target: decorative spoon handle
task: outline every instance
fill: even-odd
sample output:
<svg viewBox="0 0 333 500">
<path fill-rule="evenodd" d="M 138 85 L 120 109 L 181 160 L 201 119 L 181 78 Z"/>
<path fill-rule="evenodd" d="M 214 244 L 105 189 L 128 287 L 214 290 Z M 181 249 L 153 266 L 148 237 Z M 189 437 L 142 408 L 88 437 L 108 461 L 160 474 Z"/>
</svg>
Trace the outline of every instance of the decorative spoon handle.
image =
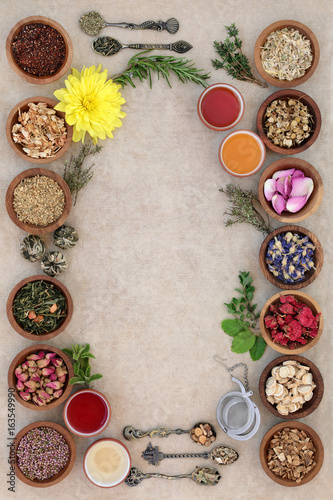
<svg viewBox="0 0 333 500">
<path fill-rule="evenodd" d="M 157 22 L 153 21 L 147 21 L 140 24 L 128 23 L 123 22 L 119 23 L 109 23 L 105 22 L 105 27 L 119 27 L 128 29 L 132 30 L 134 29 L 141 30 L 145 30 L 149 29 L 158 31 L 167 30 L 171 34 L 175 34 L 179 28 L 179 24 L 178 20 L 174 18 L 169 18 L 166 22 L 160 21 Z"/>
<path fill-rule="evenodd" d="M 178 53 L 184 53 L 191 49 L 193 47 L 188 42 L 181 40 L 174 43 L 168 44 L 128 44 L 126 47 L 134 49 L 160 49 L 164 50 L 164 49 L 177 52 Z"/>
<path fill-rule="evenodd" d="M 171 430 L 166 427 L 160 427 L 153 429 L 145 431 L 138 429 L 136 429 L 132 426 L 128 426 L 124 428 L 123 432 L 124 438 L 130 441 L 146 437 L 154 438 L 152 437 L 166 437 L 172 434 L 176 434 L 179 435 L 184 434 L 188 434 L 191 430 L 187 430 L 177 429 Z"/>
<path fill-rule="evenodd" d="M 126 484 L 131 487 L 137 486 L 143 479 L 152 478 L 161 478 L 171 480 L 175 480 L 184 478 L 188 478 L 201 485 L 210 486 L 216 485 L 219 481 L 221 477 L 217 470 L 212 468 L 205 468 L 197 467 L 193 472 L 189 474 L 173 475 L 173 476 L 157 473 L 144 473 L 136 467 L 132 467 L 129 474 L 125 480 Z"/>
</svg>

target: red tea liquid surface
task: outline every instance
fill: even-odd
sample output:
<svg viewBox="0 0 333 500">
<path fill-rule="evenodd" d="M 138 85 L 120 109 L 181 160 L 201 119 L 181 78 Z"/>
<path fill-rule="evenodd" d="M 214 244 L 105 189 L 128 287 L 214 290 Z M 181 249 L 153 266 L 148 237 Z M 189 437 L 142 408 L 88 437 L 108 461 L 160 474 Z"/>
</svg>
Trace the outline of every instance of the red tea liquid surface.
<svg viewBox="0 0 333 500">
<path fill-rule="evenodd" d="M 221 87 L 217 87 L 210 90 L 204 97 L 201 104 L 201 109 L 204 119 L 211 125 L 217 127 L 226 127 L 232 125 L 238 117 L 240 110 L 240 103 L 231 90 Z"/>
<path fill-rule="evenodd" d="M 108 407 L 102 398 L 94 393 L 84 392 L 79 394 L 72 399 L 67 408 L 67 417 L 68 421 L 75 431 L 82 433 L 87 433 L 85 434 L 96 432 L 101 429 L 107 420 L 108 416 Z"/>
</svg>

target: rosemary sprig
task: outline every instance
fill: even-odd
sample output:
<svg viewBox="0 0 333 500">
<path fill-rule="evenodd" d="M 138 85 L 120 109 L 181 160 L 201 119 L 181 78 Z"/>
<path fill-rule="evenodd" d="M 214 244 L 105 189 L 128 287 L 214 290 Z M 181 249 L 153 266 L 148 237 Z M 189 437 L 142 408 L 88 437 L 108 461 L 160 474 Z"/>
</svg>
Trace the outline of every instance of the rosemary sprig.
<svg viewBox="0 0 333 500">
<path fill-rule="evenodd" d="M 250 190 L 245 190 L 233 184 L 228 184 L 225 189 L 221 188 L 219 191 L 225 194 L 231 204 L 230 210 L 224 213 L 234 218 L 233 219 L 229 218 L 225 223 L 226 227 L 230 226 L 237 223 L 248 223 L 254 226 L 257 230 L 262 232 L 266 235 L 273 230 L 266 222 L 256 207 L 261 206 L 258 197 Z"/>
<path fill-rule="evenodd" d="M 159 78 L 160 76 L 166 80 L 170 88 L 172 87 L 169 78 L 172 71 L 182 83 L 192 82 L 207 87 L 206 79 L 210 78 L 210 73 L 203 73 L 203 69 L 197 69 L 192 61 L 182 58 L 176 58 L 172 56 L 163 56 L 159 55 L 147 56 L 140 56 L 151 51 L 149 50 L 140 53 L 132 57 L 129 61 L 126 69 L 122 72 L 113 76 L 112 79 L 123 87 L 128 84 L 135 88 L 134 79 L 139 79 L 140 81 L 149 80 L 150 88 L 152 88 L 152 76 L 155 72 Z"/>
<path fill-rule="evenodd" d="M 253 76 L 250 64 L 248 58 L 243 54 L 241 49 L 242 45 L 242 42 L 238 36 L 239 31 L 233 22 L 230 26 L 225 26 L 228 34 L 227 38 L 222 42 L 214 41 L 214 46 L 221 59 L 221 61 L 217 59 L 212 60 L 212 64 L 215 69 L 225 69 L 230 76 L 234 79 L 254 83 L 263 88 L 269 86 L 264 82 L 260 81 Z"/>
<path fill-rule="evenodd" d="M 69 187 L 71 192 L 74 196 L 74 200 L 73 204 L 75 205 L 77 200 L 78 193 L 82 188 L 86 186 L 91 179 L 93 175 L 92 166 L 93 168 L 94 164 L 87 168 L 83 168 L 83 164 L 86 157 L 100 152 L 103 147 L 96 145 L 94 146 L 92 141 L 90 140 L 84 144 L 80 146 L 79 154 L 77 156 L 71 155 L 70 160 L 65 162 L 65 166 L 63 178 L 67 183 Z"/>
</svg>

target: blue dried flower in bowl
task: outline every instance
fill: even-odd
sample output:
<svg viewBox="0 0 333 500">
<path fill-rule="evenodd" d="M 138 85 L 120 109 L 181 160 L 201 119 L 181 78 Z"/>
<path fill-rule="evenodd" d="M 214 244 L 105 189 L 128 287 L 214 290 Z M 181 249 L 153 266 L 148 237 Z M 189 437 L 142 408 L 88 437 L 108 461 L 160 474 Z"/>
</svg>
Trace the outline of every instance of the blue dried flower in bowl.
<svg viewBox="0 0 333 500">
<path fill-rule="evenodd" d="M 264 275 L 269 281 L 280 288 L 295 290 L 303 288 L 313 282 L 320 272 L 323 264 L 323 252 L 322 247 L 317 237 L 305 228 L 293 225 L 288 225 L 275 230 L 266 237 L 260 249 L 259 258 L 260 265 Z"/>
</svg>

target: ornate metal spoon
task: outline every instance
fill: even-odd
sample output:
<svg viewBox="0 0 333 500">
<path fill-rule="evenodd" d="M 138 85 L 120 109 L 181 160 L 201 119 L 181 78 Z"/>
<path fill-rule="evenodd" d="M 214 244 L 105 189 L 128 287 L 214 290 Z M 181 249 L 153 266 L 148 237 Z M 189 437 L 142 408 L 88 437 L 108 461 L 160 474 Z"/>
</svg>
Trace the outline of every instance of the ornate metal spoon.
<svg viewBox="0 0 333 500">
<path fill-rule="evenodd" d="M 107 36 L 103 37 L 99 37 L 93 40 L 92 45 L 92 50 L 98 54 L 106 56 L 110 56 L 114 55 L 124 48 L 139 49 L 165 49 L 177 52 L 178 53 L 185 53 L 193 47 L 188 42 L 181 40 L 171 44 L 123 44 L 117 40 L 110 37 Z"/>
<path fill-rule="evenodd" d="M 156 22 L 152 21 L 146 21 L 141 24 L 127 23 L 123 22 L 119 23 L 110 23 L 106 22 L 98 12 L 94 11 L 90 11 L 81 16 L 79 23 L 82 30 L 89 35 L 97 35 L 106 27 L 115 27 L 126 28 L 131 30 L 136 29 L 149 29 L 158 31 L 167 30 L 170 34 L 174 34 L 178 31 L 179 27 L 179 22 L 174 18 L 169 18 L 166 22 L 160 21 Z"/>
<path fill-rule="evenodd" d="M 198 422 L 193 428 L 189 430 L 177 429 L 171 430 L 166 427 L 160 427 L 153 429 L 145 431 L 138 429 L 136 429 L 132 426 L 128 426 L 124 428 L 123 432 L 124 438 L 130 441 L 146 437 L 154 438 L 152 437 L 167 437 L 172 434 L 180 435 L 183 434 L 190 434 L 191 439 L 201 445 L 208 446 L 216 439 L 216 433 L 214 428 L 211 424 L 204 422 Z"/>
<path fill-rule="evenodd" d="M 146 449 L 142 454 L 143 458 L 153 465 L 158 465 L 160 461 L 166 458 L 198 458 L 211 459 L 215 461 L 218 465 L 228 465 L 234 462 L 238 459 L 238 453 L 233 449 L 229 447 L 221 445 L 216 447 L 209 452 L 199 453 L 165 454 L 159 451 L 157 446 L 154 448 L 150 442 Z"/>
<path fill-rule="evenodd" d="M 219 481 L 221 477 L 217 469 L 211 468 L 205 468 L 197 467 L 192 473 L 188 474 L 177 475 L 171 476 L 166 475 L 157 473 L 148 473 L 144 474 L 137 467 L 132 467 L 129 474 L 125 480 L 126 484 L 131 487 L 137 486 L 143 479 L 150 478 L 160 478 L 167 479 L 171 480 L 184 478 L 188 478 L 201 485 L 211 486 L 216 485 Z"/>
</svg>

